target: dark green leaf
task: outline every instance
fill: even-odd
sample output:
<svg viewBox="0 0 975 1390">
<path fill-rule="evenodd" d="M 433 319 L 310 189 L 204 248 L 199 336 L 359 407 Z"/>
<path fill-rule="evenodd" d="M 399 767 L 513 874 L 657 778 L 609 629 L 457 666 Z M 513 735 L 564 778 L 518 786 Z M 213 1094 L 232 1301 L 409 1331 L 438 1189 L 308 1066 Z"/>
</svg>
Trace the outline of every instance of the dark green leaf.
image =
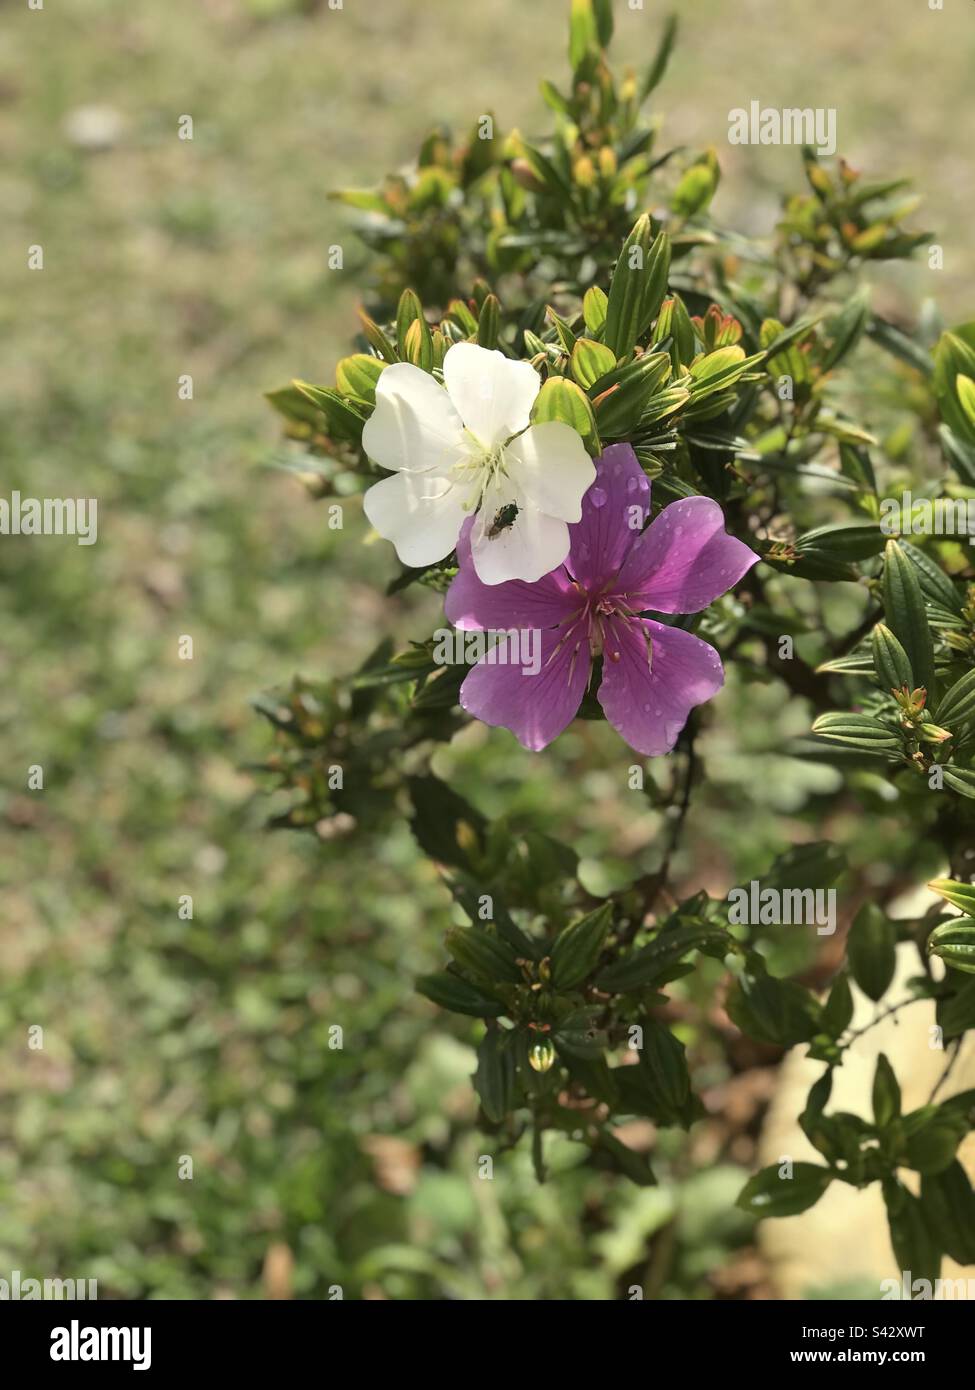
<svg viewBox="0 0 975 1390">
<path fill-rule="evenodd" d="M 791 1177 L 780 1176 L 780 1166 L 773 1165 L 763 1169 L 750 1179 L 737 1200 L 739 1207 L 757 1217 L 784 1217 L 797 1215 L 813 1206 L 824 1194 L 834 1176 L 830 1169 L 809 1163 L 799 1162 L 791 1166 Z"/>
<path fill-rule="evenodd" d="M 894 925 L 876 904 L 868 902 L 861 907 L 854 920 L 847 941 L 847 954 L 853 978 L 862 991 L 873 1001 L 879 1001 L 887 990 L 895 974 L 897 931 Z"/>
<path fill-rule="evenodd" d="M 917 572 L 904 550 L 897 541 L 890 540 L 886 544 L 883 580 L 883 596 L 887 624 L 898 638 L 908 656 L 916 681 L 931 693 L 934 683 L 934 666 L 933 643 Z"/>
</svg>

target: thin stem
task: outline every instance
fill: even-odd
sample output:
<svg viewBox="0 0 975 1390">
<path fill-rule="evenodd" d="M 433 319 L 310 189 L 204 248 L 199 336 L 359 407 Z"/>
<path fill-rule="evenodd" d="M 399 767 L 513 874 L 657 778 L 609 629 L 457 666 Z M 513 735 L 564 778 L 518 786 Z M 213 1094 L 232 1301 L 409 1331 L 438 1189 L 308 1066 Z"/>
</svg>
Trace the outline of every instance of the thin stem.
<svg viewBox="0 0 975 1390">
<path fill-rule="evenodd" d="M 898 1013 L 903 1009 L 926 998 L 924 995 L 918 995 L 891 1006 L 874 1017 L 872 1021 L 859 1029 L 852 1031 L 843 1046 L 846 1047 L 886 1019 Z"/>
<path fill-rule="evenodd" d="M 939 1092 L 949 1079 L 960 1054 L 963 1039 L 960 1037 L 948 1046 L 953 1049 L 952 1054 L 948 1059 L 940 1077 L 931 1092 L 928 1103 L 933 1103 Z"/>
</svg>

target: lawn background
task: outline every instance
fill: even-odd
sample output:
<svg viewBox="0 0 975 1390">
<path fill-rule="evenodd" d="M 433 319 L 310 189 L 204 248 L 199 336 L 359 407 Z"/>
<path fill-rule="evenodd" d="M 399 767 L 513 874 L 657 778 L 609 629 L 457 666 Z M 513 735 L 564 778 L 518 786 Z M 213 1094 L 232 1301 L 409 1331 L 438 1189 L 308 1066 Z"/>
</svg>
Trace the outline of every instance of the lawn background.
<svg viewBox="0 0 975 1390">
<path fill-rule="evenodd" d="M 500 127 L 545 128 L 538 78 L 565 79 L 565 3 L 539 1 L 347 0 L 342 11 L 275 0 L 87 0 L 83 6 L 6 0 L 0 70 L 0 447 L 3 495 L 98 497 L 99 543 L 82 548 L 66 538 L 0 538 L 0 903 L 0 1275 L 97 1277 L 101 1297 L 327 1296 L 507 1298 L 614 1298 L 636 1277 L 664 1296 L 710 1297 L 748 1244 L 748 1221 L 730 1207 L 752 1153 L 745 1147 L 658 1189 L 638 1190 L 577 1166 L 571 1146 L 552 1155 L 563 1176 L 538 1189 L 523 1151 L 499 1157 L 495 1182 L 477 1182 L 470 1029 L 412 995 L 411 977 L 440 963 L 447 898 L 405 832 L 352 852 L 262 829 L 270 806 L 248 769 L 269 750 L 249 698 L 300 670 L 317 677 L 349 669 L 387 631 L 401 641 L 429 630 L 432 597 L 386 602 L 376 581 L 396 568 L 388 546 L 367 547 L 355 506 L 338 534 L 295 481 L 270 466 L 281 450 L 262 392 L 297 376 L 326 382 L 351 336 L 364 259 L 329 188 L 368 184 L 409 158 L 430 126 L 493 112 Z M 732 106 L 836 106 L 842 153 L 873 176 L 911 173 L 926 197 L 920 219 L 945 247 L 945 271 L 909 270 L 896 292 L 936 299 L 950 317 L 972 318 L 971 72 L 975 69 L 975 8 L 958 0 L 933 13 L 925 0 L 697 0 L 682 13 L 682 41 L 659 98 L 670 143 L 717 145 L 725 175 L 715 212 L 750 233 L 772 228 L 781 190 L 800 184 L 796 151 L 726 145 Z M 506 808 L 571 835 L 595 883 L 652 843 L 660 825 L 621 809 L 615 773 L 589 771 L 605 730 L 572 732 L 543 764 L 502 735 L 475 730 L 441 764 L 491 814 Z M 756 852 L 782 847 L 783 819 L 804 799 L 798 771 L 772 751 L 789 733 L 773 694 L 755 732 L 740 740 L 719 724 L 710 743 L 718 803 L 704 839 L 716 865 L 741 863 L 743 803 Z M 619 5 L 616 61 L 647 62 L 665 9 L 648 0 L 642 13 Z M 662 1227 L 675 1232 L 665 1267 L 649 1257 L 649 1238 Z M 345 246 L 345 271 L 327 270 L 327 247 Z M 27 271 L 27 246 L 43 245 L 44 271 Z M 44 791 L 27 791 L 28 765 L 44 766 Z M 192 893 L 194 920 L 178 920 L 177 899 Z M 193 116 L 194 140 L 176 139 L 180 115 Z M 177 659 L 180 635 L 193 635 L 193 661 Z M 331 1024 L 345 1027 L 344 1050 L 328 1049 Z M 181 374 L 193 375 L 194 400 L 177 397 Z M 193 1158 L 193 1181 L 178 1179 L 181 1155 Z M 44 1028 L 43 1050 L 27 1047 L 31 1026 Z"/>
</svg>

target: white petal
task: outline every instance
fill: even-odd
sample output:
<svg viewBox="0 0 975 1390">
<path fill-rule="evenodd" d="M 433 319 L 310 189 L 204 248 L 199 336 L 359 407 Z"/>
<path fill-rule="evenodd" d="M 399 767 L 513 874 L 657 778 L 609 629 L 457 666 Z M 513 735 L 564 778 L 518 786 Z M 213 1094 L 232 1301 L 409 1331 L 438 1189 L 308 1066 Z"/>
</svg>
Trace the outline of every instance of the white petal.
<svg viewBox="0 0 975 1390">
<path fill-rule="evenodd" d="M 393 543 L 401 562 L 412 567 L 419 567 L 444 558 L 454 549 L 462 525 L 468 514 L 463 505 L 463 493 L 442 477 L 400 472 L 375 484 L 364 494 L 363 505 L 367 518 L 379 534 Z"/>
<path fill-rule="evenodd" d="M 445 471 L 464 454 L 463 423 L 446 392 L 432 376 L 412 364 L 397 363 L 389 365 L 379 376 L 376 388 L 376 408 L 363 429 L 362 442 L 366 455 L 384 468 L 414 472 Z"/>
<path fill-rule="evenodd" d="M 492 585 L 515 579 L 533 583 L 557 568 L 567 558 L 570 542 L 568 528 L 563 521 L 543 514 L 528 502 L 523 493 L 510 480 L 502 478 L 485 491 L 480 510 L 471 533 L 472 556 L 476 573 L 483 583 Z M 519 508 L 514 521 L 493 536 L 489 534 L 495 524 L 501 508 L 514 504 Z"/>
<path fill-rule="evenodd" d="M 505 451 L 505 465 L 510 476 L 522 491 L 528 502 L 542 512 L 567 522 L 578 522 L 581 518 L 581 500 L 596 478 L 595 465 L 586 451 L 580 435 L 570 426 L 559 421 L 533 425 L 511 443 Z"/>
<path fill-rule="evenodd" d="M 445 355 L 443 369 L 446 388 L 452 402 L 466 426 L 487 449 L 493 448 L 528 426 L 532 407 L 541 385 L 540 377 L 529 363 L 512 361 L 496 350 L 489 350 L 472 343 L 460 343 L 452 346 Z"/>
</svg>

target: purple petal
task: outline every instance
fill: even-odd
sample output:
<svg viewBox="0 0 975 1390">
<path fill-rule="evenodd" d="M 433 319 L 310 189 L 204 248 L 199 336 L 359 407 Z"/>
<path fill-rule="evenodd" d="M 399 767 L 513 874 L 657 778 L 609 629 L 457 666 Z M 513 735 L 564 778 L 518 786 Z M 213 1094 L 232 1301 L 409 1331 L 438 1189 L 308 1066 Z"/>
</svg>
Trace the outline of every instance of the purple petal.
<svg viewBox="0 0 975 1390">
<path fill-rule="evenodd" d="M 470 535 L 473 523 L 473 517 L 464 523 L 457 545 L 457 552 L 460 568 L 446 595 L 445 610 L 448 621 L 461 630 L 528 628 L 553 628 L 582 606 L 582 599 L 563 569 L 559 568 L 532 584 L 517 579 L 487 586 L 479 578 L 473 564 Z"/>
<path fill-rule="evenodd" d="M 484 657 L 471 671 L 461 686 L 460 703 L 465 710 L 488 725 L 508 728 L 528 750 L 541 751 L 571 723 L 580 705 L 590 673 L 591 659 L 585 624 L 579 623 L 559 629 L 544 629 L 537 637 L 540 669 L 537 674 L 526 674 L 519 665 L 490 665 Z"/>
<path fill-rule="evenodd" d="M 664 755 L 672 749 L 693 707 L 710 699 L 721 687 L 725 676 L 717 651 L 692 634 L 646 619 L 612 620 L 606 626 L 603 672 L 598 698 L 609 721 L 633 749 L 646 756 Z M 651 645 L 651 658 L 648 664 L 647 636 Z"/>
<path fill-rule="evenodd" d="M 631 606 L 668 613 L 692 613 L 700 611 L 735 585 L 760 557 L 742 542 L 724 532 L 724 516 L 718 504 L 702 496 L 679 500 L 665 508 L 633 544 L 619 574 L 617 592 L 630 598 Z"/>
<path fill-rule="evenodd" d="M 570 551 L 566 567 L 583 588 L 591 593 L 599 590 L 615 577 L 635 538 L 640 534 L 648 513 L 650 496 L 649 483 L 631 447 L 625 444 L 616 444 L 608 447 L 596 462 L 596 479 L 582 500 L 582 520 L 570 526 Z"/>
</svg>

